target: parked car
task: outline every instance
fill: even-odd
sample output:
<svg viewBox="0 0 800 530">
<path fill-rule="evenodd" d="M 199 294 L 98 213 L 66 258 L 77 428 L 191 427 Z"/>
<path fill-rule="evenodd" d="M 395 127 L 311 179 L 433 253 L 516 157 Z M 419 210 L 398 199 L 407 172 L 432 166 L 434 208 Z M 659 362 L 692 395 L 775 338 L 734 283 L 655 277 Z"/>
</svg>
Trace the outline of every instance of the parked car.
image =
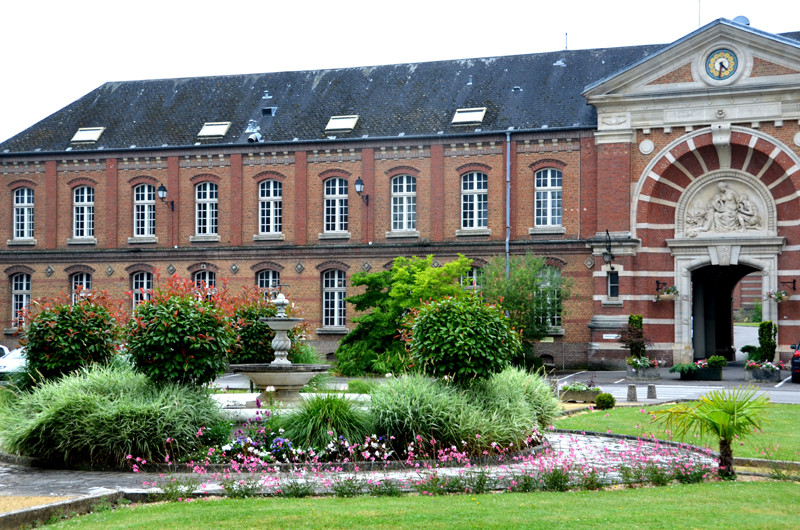
<svg viewBox="0 0 800 530">
<path fill-rule="evenodd" d="M 5 379 L 8 373 L 13 372 L 19 372 L 24 370 L 27 361 L 25 352 L 25 348 L 20 347 L 10 351 L 6 347 L 1 347 L 7 352 L 0 359 L 0 380 Z"/>
<path fill-rule="evenodd" d="M 792 383 L 800 383 L 800 342 L 796 345 L 792 345 L 792 347 L 795 351 L 791 360 L 791 364 L 790 368 L 791 372 L 791 379 Z"/>
</svg>

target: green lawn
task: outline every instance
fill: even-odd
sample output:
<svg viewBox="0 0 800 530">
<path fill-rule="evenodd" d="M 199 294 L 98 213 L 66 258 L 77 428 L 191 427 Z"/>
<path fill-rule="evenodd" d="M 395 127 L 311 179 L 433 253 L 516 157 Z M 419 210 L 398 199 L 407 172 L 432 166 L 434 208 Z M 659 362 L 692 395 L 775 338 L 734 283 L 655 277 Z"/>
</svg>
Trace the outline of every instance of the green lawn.
<svg viewBox="0 0 800 530">
<path fill-rule="evenodd" d="M 797 434 L 797 430 L 800 425 L 800 405 L 772 404 L 762 432 L 754 434 L 744 439 L 734 446 L 734 457 L 766 458 L 785 460 L 800 461 L 800 438 Z M 652 435 L 660 439 L 670 439 L 660 422 L 653 423 L 650 411 L 666 407 L 621 407 L 606 411 L 594 411 L 561 418 L 554 423 L 556 428 L 605 432 L 612 432 L 616 434 Z M 682 440 L 696 445 L 707 446 L 718 451 L 718 442 L 712 438 L 701 439 L 695 437 Z"/>
<path fill-rule="evenodd" d="M 426 497 L 413 495 L 396 498 L 361 497 L 346 499 L 337 498 L 216 500 L 131 506 L 112 511 L 105 511 L 62 522 L 54 528 L 96 528 L 100 529 L 169 528 L 261 529 L 266 528 L 579 528 L 793 528 L 800 527 L 800 487 L 793 482 L 718 482 L 714 483 L 588 492 L 464 495 Z"/>
</svg>

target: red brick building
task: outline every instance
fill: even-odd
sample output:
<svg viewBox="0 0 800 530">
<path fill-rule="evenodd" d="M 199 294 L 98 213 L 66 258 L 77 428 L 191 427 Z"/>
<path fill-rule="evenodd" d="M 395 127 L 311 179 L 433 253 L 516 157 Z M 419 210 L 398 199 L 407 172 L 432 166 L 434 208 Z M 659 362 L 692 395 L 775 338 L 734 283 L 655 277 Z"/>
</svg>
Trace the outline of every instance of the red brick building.
<svg viewBox="0 0 800 530">
<path fill-rule="evenodd" d="M 560 365 L 616 366 L 625 358 L 613 334 L 632 313 L 642 313 L 654 354 L 671 364 L 718 353 L 731 356 L 731 296 L 742 276 L 760 274 L 765 319 L 778 321 L 781 354 L 800 336 L 800 310 L 793 280 L 800 269 L 800 172 L 800 34 L 774 35 L 720 19 L 671 44 L 318 71 L 109 83 L 0 145 L 0 175 L 6 208 L 0 210 L 0 259 L 6 282 L 0 282 L 0 315 L 7 345 L 15 342 L 15 310 L 34 298 L 68 291 L 79 285 L 121 293 L 154 284 L 154 270 L 232 285 L 280 283 L 290 299 L 304 308 L 322 353 L 332 353 L 354 316 L 342 299 L 355 292 L 348 282 L 354 272 L 385 268 L 397 255 L 433 255 L 442 262 L 464 253 L 478 267 L 497 254 L 534 252 L 574 282 L 562 318 L 554 318 L 553 338 L 536 349 Z M 654 303 L 657 286 L 676 285 L 678 299 Z M 767 298 L 768 290 L 788 289 L 788 299 L 779 304 Z"/>
</svg>

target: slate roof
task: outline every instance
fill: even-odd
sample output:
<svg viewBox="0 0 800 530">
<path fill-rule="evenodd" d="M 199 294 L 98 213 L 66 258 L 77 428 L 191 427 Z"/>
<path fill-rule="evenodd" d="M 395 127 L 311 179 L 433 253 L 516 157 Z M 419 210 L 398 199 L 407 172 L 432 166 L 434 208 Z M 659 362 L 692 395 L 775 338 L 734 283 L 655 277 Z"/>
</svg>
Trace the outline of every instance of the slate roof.
<svg viewBox="0 0 800 530">
<path fill-rule="evenodd" d="M 627 47 L 553 52 L 499 57 L 323 70 L 107 83 L 0 145 L 0 157 L 22 153 L 108 150 L 246 144 L 251 132 L 260 132 L 263 142 L 276 143 L 324 140 L 327 121 L 333 115 L 360 115 L 354 131 L 336 134 L 336 139 L 431 136 L 475 133 L 476 126 L 451 126 L 452 115 L 458 108 L 487 107 L 486 115 L 479 128 L 482 132 L 514 130 L 596 129 L 596 113 L 581 94 L 585 87 L 651 55 L 665 45 Z M 197 134 L 205 122 L 232 122 L 225 137 L 199 140 Z M 96 143 L 71 145 L 70 140 L 80 127 L 106 127 Z M 262 108 L 277 107 L 275 116 L 265 116 Z"/>
</svg>

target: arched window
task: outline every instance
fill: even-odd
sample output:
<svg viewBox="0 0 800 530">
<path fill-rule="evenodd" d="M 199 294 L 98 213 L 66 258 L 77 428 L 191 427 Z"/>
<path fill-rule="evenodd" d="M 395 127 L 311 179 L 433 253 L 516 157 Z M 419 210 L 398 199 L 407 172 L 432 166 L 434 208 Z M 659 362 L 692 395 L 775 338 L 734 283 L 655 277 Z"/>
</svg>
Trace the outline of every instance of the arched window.
<svg viewBox="0 0 800 530">
<path fill-rule="evenodd" d="M 259 234 L 281 233 L 282 229 L 282 182 L 275 180 L 265 180 L 259 184 Z"/>
<path fill-rule="evenodd" d="M 562 171 L 555 169 L 549 168 L 536 171 L 535 176 L 535 225 L 544 227 L 559 226 L 562 224 Z"/>
<path fill-rule="evenodd" d="M 345 272 L 337 269 L 333 269 L 323 272 L 323 284 L 322 288 L 323 296 L 323 327 L 330 328 L 346 326 L 346 305 L 345 301 L 346 293 L 346 279 Z"/>
<path fill-rule="evenodd" d="M 466 274 L 460 277 L 460 281 L 461 285 L 464 289 L 480 289 L 480 285 L 478 283 L 480 272 L 480 267 L 471 267 Z"/>
<path fill-rule="evenodd" d="M 131 277 L 131 283 L 133 307 L 151 298 L 153 287 L 153 273 L 141 271 L 134 273 Z"/>
<path fill-rule="evenodd" d="M 201 270 L 194 274 L 193 279 L 194 283 L 199 286 L 204 286 L 210 288 L 215 288 L 216 275 L 214 271 L 205 270 Z"/>
<path fill-rule="evenodd" d="M 346 232 L 348 229 L 348 181 L 342 178 L 331 178 L 324 181 L 324 232 Z"/>
<path fill-rule="evenodd" d="M 488 227 L 488 176 L 480 172 L 471 172 L 462 176 L 462 216 L 461 229 L 480 229 Z"/>
<path fill-rule="evenodd" d="M 19 188 L 14 191 L 14 222 L 13 239 L 32 239 L 34 236 L 34 190 L 30 188 Z"/>
<path fill-rule="evenodd" d="M 392 231 L 415 231 L 417 226 L 416 197 L 416 178 L 410 175 L 401 175 L 393 178 L 391 182 L 392 188 Z"/>
<path fill-rule="evenodd" d="M 262 289 L 273 289 L 277 288 L 280 284 L 280 275 L 279 271 L 266 269 L 261 271 L 257 273 L 257 286 Z"/>
<path fill-rule="evenodd" d="M 74 274 L 70 277 L 71 295 L 72 303 L 75 303 L 78 297 L 85 297 L 92 289 L 92 277 L 90 273 L 84 272 L 79 272 Z"/>
<path fill-rule="evenodd" d="M 218 232 L 218 188 L 217 184 L 210 182 L 202 182 L 196 186 L 196 227 L 195 234 L 199 236 L 206 235 L 216 235 Z"/>
<path fill-rule="evenodd" d="M 76 187 L 73 193 L 73 238 L 94 238 L 94 188 L 86 186 Z"/>
<path fill-rule="evenodd" d="M 547 266 L 541 270 L 541 279 L 540 290 L 537 296 L 534 297 L 535 302 L 539 307 L 539 314 L 543 320 L 545 325 L 557 328 L 561 326 L 562 305 L 561 288 L 561 272 L 559 268 L 551 266 Z"/>
<path fill-rule="evenodd" d="M 134 202 L 134 237 L 151 237 L 155 235 L 155 187 L 150 184 L 140 184 L 134 188 L 133 192 Z"/>
<path fill-rule="evenodd" d="M 20 312 L 29 306 L 31 298 L 31 274 L 19 273 L 12 276 L 11 280 L 12 300 L 12 327 L 18 327 L 24 325 L 24 319 Z"/>
</svg>

